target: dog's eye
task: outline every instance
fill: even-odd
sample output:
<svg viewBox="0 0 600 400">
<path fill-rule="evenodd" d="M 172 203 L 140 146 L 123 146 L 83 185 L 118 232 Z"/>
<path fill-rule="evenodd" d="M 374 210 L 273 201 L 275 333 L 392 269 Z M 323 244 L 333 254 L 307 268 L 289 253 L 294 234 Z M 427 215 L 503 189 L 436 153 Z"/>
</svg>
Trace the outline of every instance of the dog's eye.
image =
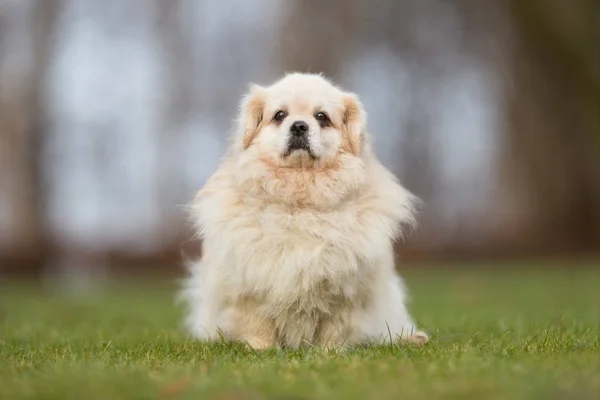
<svg viewBox="0 0 600 400">
<path fill-rule="evenodd" d="M 328 116 L 323 112 L 318 112 L 315 116 L 316 119 L 320 121 L 325 121 L 329 120 Z"/>
<path fill-rule="evenodd" d="M 280 110 L 276 112 L 273 118 L 274 121 L 280 122 L 284 120 L 287 115 L 288 114 L 284 111 Z"/>
<path fill-rule="evenodd" d="M 322 126 L 324 125 L 328 125 L 330 122 L 330 120 L 328 116 L 323 112 L 319 112 L 315 114 L 315 118 Z"/>
</svg>

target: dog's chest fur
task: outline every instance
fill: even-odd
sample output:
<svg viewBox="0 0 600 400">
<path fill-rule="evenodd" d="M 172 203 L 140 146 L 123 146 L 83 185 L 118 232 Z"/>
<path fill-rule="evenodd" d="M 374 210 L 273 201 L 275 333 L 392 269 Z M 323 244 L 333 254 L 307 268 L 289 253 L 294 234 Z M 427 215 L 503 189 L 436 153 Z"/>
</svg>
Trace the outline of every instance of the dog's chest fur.
<svg viewBox="0 0 600 400">
<path fill-rule="evenodd" d="M 376 259 L 389 250 L 390 239 L 383 234 L 381 229 L 370 229 L 359 209 L 350 202 L 330 211 L 320 211 L 308 209 L 290 209 L 281 205 L 264 205 L 258 202 L 242 201 L 237 215 L 224 216 L 220 224 L 219 241 L 229 241 L 221 247 L 228 249 L 228 254 L 224 254 L 226 268 L 230 269 L 230 282 L 234 292 L 262 299 L 273 307 L 273 314 L 284 308 L 293 308 L 299 311 L 333 312 L 332 306 L 341 302 L 355 305 L 366 302 L 376 270 L 372 267 Z"/>
</svg>

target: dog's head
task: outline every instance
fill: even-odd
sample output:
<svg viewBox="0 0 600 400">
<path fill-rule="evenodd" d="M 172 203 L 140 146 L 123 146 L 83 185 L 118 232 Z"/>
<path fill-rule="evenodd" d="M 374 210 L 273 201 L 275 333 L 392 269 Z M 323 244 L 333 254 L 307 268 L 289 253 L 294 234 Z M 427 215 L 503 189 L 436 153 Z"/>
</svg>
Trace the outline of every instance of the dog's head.
<svg viewBox="0 0 600 400">
<path fill-rule="evenodd" d="M 257 196 L 262 195 L 271 201 L 327 207 L 336 204 L 365 182 L 363 157 L 366 145 L 366 114 L 356 95 L 342 91 L 321 75 L 294 73 L 286 76 L 269 87 L 252 85 L 249 92 L 243 99 L 240 110 L 238 133 L 235 137 L 238 182 L 245 185 L 245 190 Z"/>
<path fill-rule="evenodd" d="M 359 156 L 363 148 L 365 136 L 366 115 L 357 97 L 353 94 L 343 92 L 320 75 L 295 73 L 287 75 L 282 79 L 269 87 L 252 86 L 241 107 L 240 124 L 242 146 L 244 151 L 251 151 L 281 166 L 298 167 L 322 166 L 338 158 L 340 154 Z"/>
</svg>

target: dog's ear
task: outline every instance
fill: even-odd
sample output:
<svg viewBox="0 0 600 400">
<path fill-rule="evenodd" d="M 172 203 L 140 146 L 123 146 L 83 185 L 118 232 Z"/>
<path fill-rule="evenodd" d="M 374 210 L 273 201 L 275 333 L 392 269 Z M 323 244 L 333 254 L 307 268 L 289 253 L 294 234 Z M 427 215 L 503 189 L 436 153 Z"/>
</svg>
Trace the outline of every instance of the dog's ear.
<svg viewBox="0 0 600 400">
<path fill-rule="evenodd" d="M 346 151 L 358 156 L 362 152 L 365 143 L 366 127 L 366 122 L 367 116 L 357 96 L 351 92 L 344 95 L 343 100 L 344 111 L 343 116 L 344 138 L 342 148 Z"/>
<path fill-rule="evenodd" d="M 239 122 L 242 133 L 242 144 L 244 150 L 248 148 L 256 136 L 263 119 L 263 114 L 266 98 L 266 89 L 258 85 L 252 84 L 248 93 L 243 99 L 241 103 L 240 110 Z"/>
</svg>

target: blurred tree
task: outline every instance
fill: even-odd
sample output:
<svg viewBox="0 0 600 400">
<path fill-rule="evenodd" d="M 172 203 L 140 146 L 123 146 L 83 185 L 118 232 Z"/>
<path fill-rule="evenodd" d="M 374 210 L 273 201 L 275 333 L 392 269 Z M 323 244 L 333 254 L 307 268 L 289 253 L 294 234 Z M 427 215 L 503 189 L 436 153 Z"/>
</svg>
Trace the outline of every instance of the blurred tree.
<svg viewBox="0 0 600 400">
<path fill-rule="evenodd" d="M 284 71 L 289 72 L 299 71 L 306 72 L 323 73 L 331 77 L 338 77 L 342 66 L 346 62 L 349 52 L 353 50 L 351 46 L 356 43 L 353 39 L 359 37 L 358 26 L 357 2 L 353 0 L 341 2 L 329 0 L 322 1 L 316 0 L 297 0 L 288 3 L 284 10 L 285 14 L 281 20 L 280 30 L 281 34 L 277 53 L 280 57 L 279 61 Z"/>
<path fill-rule="evenodd" d="M 183 180 L 177 170 L 179 155 L 179 140 L 194 111 L 196 97 L 194 82 L 195 78 L 194 63 L 194 41 L 188 30 L 194 24 L 192 7 L 194 2 L 183 0 L 176 0 L 168 1 L 156 0 L 156 33 L 162 54 L 164 90 L 164 105 L 162 109 L 161 124 L 159 135 L 159 154 L 161 167 L 157 179 L 157 196 L 161 205 L 161 225 L 166 241 L 174 241 L 166 244 L 176 245 L 178 239 L 185 221 L 181 219 L 186 215 L 176 206 L 184 196 L 181 192 L 185 187 Z"/>
<path fill-rule="evenodd" d="M 9 205 L 10 219 L 13 223 L 9 224 L 9 260 L 20 262 L 35 269 L 39 269 L 44 258 L 43 254 L 48 244 L 44 225 L 45 192 L 42 166 L 46 115 L 44 105 L 44 94 L 46 71 L 53 53 L 56 22 L 62 7 L 62 0 L 43 0 L 22 6 L 27 7 L 28 47 L 30 60 L 29 64 L 30 68 L 24 73 L 18 74 L 19 82 L 11 82 L 9 91 L 3 92 L 0 98 L 0 140 L 3 144 L 0 148 L 0 167 L 3 171 L 0 181 L 3 195 L 9 197 L 5 203 Z M 0 27 L 4 26 L 6 16 L 1 11 L 10 12 L 10 6 L 0 8 Z"/>
<path fill-rule="evenodd" d="M 505 3 L 513 28 L 513 50 L 510 56 L 509 77 L 506 88 L 507 111 L 509 126 L 503 138 L 503 176 L 508 196 L 521 210 L 516 217 L 515 232 L 520 234 L 512 240 L 512 245 L 549 246 L 555 250 L 588 250 L 600 248 L 600 50 L 600 2 L 593 0 L 580 0 L 569 2 L 558 0 L 512 0 Z"/>
</svg>

